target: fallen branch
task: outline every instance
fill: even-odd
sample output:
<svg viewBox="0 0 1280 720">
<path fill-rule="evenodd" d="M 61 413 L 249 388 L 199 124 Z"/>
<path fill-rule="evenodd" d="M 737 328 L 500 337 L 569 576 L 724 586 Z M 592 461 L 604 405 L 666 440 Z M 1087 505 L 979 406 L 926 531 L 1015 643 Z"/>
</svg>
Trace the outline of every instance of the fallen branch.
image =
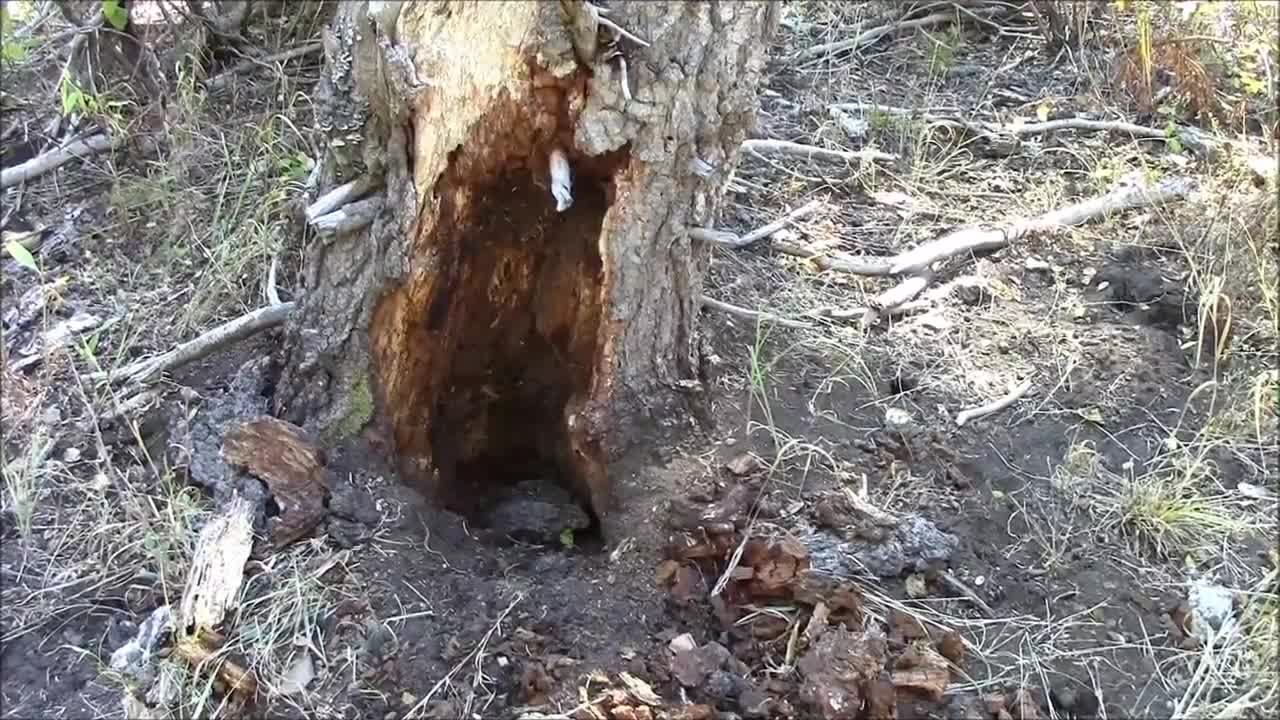
<svg viewBox="0 0 1280 720">
<path fill-rule="evenodd" d="M 277 64 L 319 52 L 323 49 L 322 43 L 317 42 L 298 47 L 293 49 L 259 58 L 251 58 L 241 62 L 207 80 L 207 86 L 212 89 L 220 89 L 237 76 L 260 67 L 274 69 Z"/>
<path fill-rule="evenodd" d="M 821 270 L 833 270 L 852 274 L 872 276 L 882 276 L 892 274 L 889 259 L 875 256 L 853 256 L 839 251 L 828 253 L 785 241 L 773 241 L 771 247 L 779 252 L 809 260 Z"/>
<path fill-rule="evenodd" d="M 325 237 L 354 232 L 371 224 L 383 205 L 384 198 L 380 195 L 345 205 L 340 209 L 317 218 L 311 224 L 318 235 Z"/>
<path fill-rule="evenodd" d="M 293 302 L 264 307 L 227 322 L 159 356 L 136 362 L 116 371 L 100 371 L 89 374 L 88 378 L 94 381 L 127 382 L 131 381 L 146 382 L 165 372 L 194 361 L 259 332 L 281 324 L 288 318 L 295 306 Z"/>
<path fill-rule="evenodd" d="M 802 51 L 793 57 L 792 62 L 803 62 L 819 58 L 831 54 L 835 54 L 858 49 L 871 45 L 885 35 L 895 32 L 929 27 L 957 19 L 956 13 L 949 10 L 910 20 L 899 20 L 874 27 L 860 32 L 852 38 L 814 46 Z M 985 8 L 972 11 L 971 14 L 980 17 L 997 14 L 1001 8 Z"/>
<path fill-rule="evenodd" d="M 99 134 L 86 139 L 75 141 L 63 147 L 52 150 L 30 159 L 16 166 L 0 170 L 0 190 L 28 181 L 59 167 L 75 159 L 81 159 L 107 151 L 119 143 L 107 134 Z"/>
<path fill-rule="evenodd" d="M 898 158 L 894 155 L 870 149 L 855 151 L 834 150 L 787 141 L 777 140 L 756 139 L 742 142 L 742 149 L 764 157 L 768 155 L 780 155 L 813 159 L 838 160 L 848 162 L 871 161 L 893 162 Z"/>
<path fill-rule="evenodd" d="M 748 246 L 760 240 L 771 236 L 791 223 L 801 218 L 812 214 L 823 205 L 819 200 L 813 200 L 770 223 L 760 227 L 740 237 L 728 232 L 700 228 L 696 228 L 690 231 L 690 237 L 698 240 L 715 243 L 731 249 L 740 249 Z"/>
<path fill-rule="evenodd" d="M 996 413 L 1010 406 L 1019 400 L 1030 390 L 1032 383 L 1028 380 L 1014 388 L 1005 396 L 993 402 L 974 408 L 962 411 L 956 415 L 956 425 L 961 427 L 971 420 L 979 418 Z"/>
<path fill-rule="evenodd" d="M 811 324 L 785 318 L 766 312 L 752 310 L 703 296 L 700 299 L 703 306 L 755 321 L 771 323 L 787 327 L 798 328 L 812 328 Z"/>
<path fill-rule="evenodd" d="M 959 110 L 954 108 L 941 108 L 932 110 L 916 109 L 869 103 L 840 103 L 829 106 L 829 113 L 838 121 L 842 113 L 856 112 L 864 116 L 872 113 L 903 118 L 917 118 L 931 124 L 961 129 L 974 135 L 989 136 L 1013 135 L 1012 129 L 1006 128 L 998 123 L 964 118 L 959 115 Z"/>
<path fill-rule="evenodd" d="M 361 198 L 378 184 L 378 180 L 370 175 L 364 175 L 357 179 L 339 186 L 327 192 L 306 208 L 304 213 L 308 224 L 314 224 L 317 219 L 334 211 L 357 199 Z"/>
</svg>

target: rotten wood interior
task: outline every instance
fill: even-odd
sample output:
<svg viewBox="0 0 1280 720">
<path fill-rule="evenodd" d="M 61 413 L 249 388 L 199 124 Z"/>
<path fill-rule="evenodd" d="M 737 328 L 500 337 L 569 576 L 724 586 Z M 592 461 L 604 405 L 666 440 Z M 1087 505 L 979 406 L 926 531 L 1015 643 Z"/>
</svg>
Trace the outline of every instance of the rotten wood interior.
<svg viewBox="0 0 1280 720">
<path fill-rule="evenodd" d="M 618 192 L 618 176 L 628 165 L 627 149 L 591 158 L 572 151 L 572 96 L 586 87 L 581 76 L 559 81 L 532 68 L 526 96 L 506 94 L 470 128 L 469 139 L 450 153 L 447 166 L 421 204 L 410 274 L 376 305 L 370 328 L 375 383 L 404 474 L 444 507 L 466 514 L 478 513 L 500 496 L 503 487 L 527 479 L 554 476 L 598 518 L 607 508 L 609 494 L 601 438 L 591 436 L 579 413 L 591 392 L 600 359 L 608 275 L 601 240 L 603 221 Z M 572 171 L 573 205 L 559 213 L 550 189 L 549 156 L 556 147 L 567 153 Z"/>
</svg>

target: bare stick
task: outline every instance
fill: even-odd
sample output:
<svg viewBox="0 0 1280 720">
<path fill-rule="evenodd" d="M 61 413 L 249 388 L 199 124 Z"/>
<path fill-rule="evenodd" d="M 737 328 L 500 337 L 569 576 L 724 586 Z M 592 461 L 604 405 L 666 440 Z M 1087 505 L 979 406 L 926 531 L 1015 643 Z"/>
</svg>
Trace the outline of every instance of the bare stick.
<svg viewBox="0 0 1280 720">
<path fill-rule="evenodd" d="M 974 408 L 962 411 L 956 415 L 956 423 L 958 427 L 964 426 L 968 421 L 996 413 L 1014 404 L 1030 390 L 1032 383 L 1028 380 L 1013 389 L 1005 396 L 993 402 Z"/>
<path fill-rule="evenodd" d="M 896 117 L 917 118 L 931 124 L 960 128 L 972 134 L 981 136 L 990 135 L 1011 135 L 1013 130 L 1004 127 L 997 123 L 967 119 L 960 116 L 958 109 L 948 108 L 933 110 L 921 110 L 869 103 L 842 103 L 829 106 L 829 111 L 835 119 L 839 119 L 841 113 L 854 112 L 864 115 L 874 113 Z"/>
<path fill-rule="evenodd" d="M 305 213 L 306 220 L 310 224 L 314 224 L 317 219 L 332 212 L 337 210 L 352 201 L 358 199 L 371 190 L 378 184 L 378 180 L 370 175 L 364 175 L 357 179 L 339 186 L 327 192 L 306 208 Z"/>
<path fill-rule="evenodd" d="M 806 315 L 834 320 L 848 320 L 858 318 L 865 318 L 869 311 L 874 312 L 870 307 L 849 307 L 845 308 L 833 306 L 815 308 Z M 911 313 L 925 311 L 933 308 L 933 301 L 929 299 L 921 299 L 902 303 L 892 308 L 887 308 L 883 313 L 891 316 L 904 315 Z"/>
<path fill-rule="evenodd" d="M 1064 118 L 1035 123 L 1009 126 L 1007 130 L 1022 137 L 1044 134 L 1065 129 L 1124 133 L 1139 138 L 1165 140 L 1167 136 L 1165 131 L 1120 121 L 1102 121 L 1079 118 Z"/>
<path fill-rule="evenodd" d="M 317 218 L 312 225 L 319 236 L 324 237 L 353 232 L 370 225 L 382 207 L 384 200 L 383 196 L 375 196 L 349 204 L 336 211 Z"/>
<path fill-rule="evenodd" d="M 956 577 L 949 571 L 944 571 L 940 576 L 944 583 L 954 591 L 958 592 L 972 603 L 987 617 L 996 617 L 995 611 L 974 591 Z"/>
<path fill-rule="evenodd" d="M 787 141 L 777 140 L 756 139 L 742 142 L 742 149 L 761 156 L 772 155 L 782 155 L 812 159 L 816 158 L 849 162 L 868 161 L 881 161 L 890 162 L 898 159 L 895 155 L 868 149 L 856 151 L 846 151 L 834 150 Z"/>
<path fill-rule="evenodd" d="M 277 277 L 278 257 L 273 257 L 269 268 L 267 282 L 265 290 L 268 303 L 271 306 L 283 304 L 278 294 Z"/>
<path fill-rule="evenodd" d="M 731 249 L 739 249 L 744 248 L 760 240 L 771 236 L 792 222 L 801 218 L 812 214 L 823 205 L 819 200 L 813 200 L 808 203 L 788 213 L 779 219 L 758 228 L 740 237 L 727 232 L 696 228 L 689 234 L 695 239 L 717 243 Z"/>
<path fill-rule="evenodd" d="M 793 62 L 801 62 L 860 48 L 870 45 L 889 33 L 922 28 L 940 24 L 956 19 L 956 13 L 948 10 L 912 20 L 897 21 L 874 27 L 861 32 L 849 39 L 813 46 L 799 53 L 793 58 Z M 973 10 L 972 15 L 981 17 L 997 14 L 998 8 Z M 854 29 L 860 29 L 860 25 Z"/>
<path fill-rule="evenodd" d="M 961 254 L 969 254 L 1000 249 L 1008 244 L 1008 238 L 1005 230 L 974 227 L 965 227 L 928 242 L 910 251 L 901 253 L 890 260 L 890 274 L 912 273 L 929 267 L 932 263 Z"/>
<path fill-rule="evenodd" d="M 409 720 L 426 707 L 443 686 L 449 682 L 472 658 L 482 654 L 490 639 L 500 626 L 502 622 L 523 598 L 523 594 L 517 594 L 508 606 L 503 610 L 475 648 L 460 660 L 446 675 L 436 682 L 426 695 L 405 714 L 403 720 Z"/>
<path fill-rule="evenodd" d="M 787 327 L 798 328 L 812 328 L 810 324 L 781 317 L 770 313 L 752 310 L 727 303 L 704 296 L 700 298 L 703 306 L 756 321 L 771 323 Z"/>
<path fill-rule="evenodd" d="M 783 253 L 807 259 L 814 263 L 820 270 L 833 270 L 854 274 L 872 276 L 885 276 L 891 274 L 890 258 L 871 256 L 854 256 L 838 251 L 829 253 L 812 249 L 808 247 L 787 242 L 773 241 L 771 245 L 773 249 Z"/>
<path fill-rule="evenodd" d="M 207 86 L 212 89 L 218 89 L 224 86 L 238 75 L 262 67 L 274 69 L 276 64 L 319 52 L 323 47 L 322 43 L 317 42 L 298 47 L 287 51 L 270 55 L 260 58 L 252 58 L 238 63 L 227 70 L 207 80 Z"/>
<path fill-rule="evenodd" d="M 94 381 L 126 382 L 131 381 L 146 382 L 165 372 L 181 366 L 210 354 L 261 331 L 282 324 L 294 310 L 295 302 L 289 302 L 261 308 L 225 323 L 161 355 L 134 363 L 115 371 L 102 371 L 91 373 L 88 378 Z"/>
<path fill-rule="evenodd" d="M 926 270 L 918 274 L 904 278 L 899 284 L 877 295 L 871 302 L 871 308 L 878 313 L 886 312 L 898 307 L 912 300 L 926 288 L 933 279 L 933 273 Z"/>
<path fill-rule="evenodd" d="M 117 141 L 105 134 L 99 134 L 86 139 L 75 141 L 61 148 L 55 149 L 30 159 L 16 166 L 3 169 L 0 173 L 0 190 L 35 178 L 67 163 L 74 159 L 87 157 L 107 151 L 116 145 Z"/>
<path fill-rule="evenodd" d="M 1016 221 L 1004 229 L 986 230 L 978 228 L 964 228 L 889 259 L 892 274 L 914 272 L 927 267 L 933 263 L 959 255 L 999 249 L 1014 241 L 1033 233 L 1052 233 L 1067 227 L 1083 224 L 1107 215 L 1135 208 L 1159 205 L 1184 197 L 1193 189 L 1190 181 L 1184 178 L 1169 178 L 1158 183 L 1155 187 L 1131 186 L 1029 219 Z"/>
</svg>

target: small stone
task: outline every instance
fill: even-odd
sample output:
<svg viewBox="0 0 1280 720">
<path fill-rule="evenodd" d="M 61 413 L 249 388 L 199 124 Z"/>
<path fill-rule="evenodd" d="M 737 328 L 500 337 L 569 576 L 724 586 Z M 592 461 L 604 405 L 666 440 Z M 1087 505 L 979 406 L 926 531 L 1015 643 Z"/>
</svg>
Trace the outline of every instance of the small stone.
<svg viewBox="0 0 1280 720">
<path fill-rule="evenodd" d="M 63 456 L 63 461 L 67 463 L 74 463 L 80 460 L 81 456 L 81 452 L 78 448 L 72 447 L 64 449 Z"/>
<path fill-rule="evenodd" d="M 696 647 L 696 643 L 691 634 L 685 633 L 674 638 L 670 641 L 668 646 L 670 651 L 677 654 L 691 651 Z"/>
<path fill-rule="evenodd" d="M 897 408 L 888 408 L 885 413 L 885 422 L 886 426 L 896 429 L 902 429 L 910 427 L 913 422 L 912 416 L 908 411 Z"/>
<path fill-rule="evenodd" d="M 908 596 L 914 599 L 925 598 L 928 594 L 925 578 L 919 574 L 913 574 L 908 576 L 905 582 L 905 589 Z"/>
<path fill-rule="evenodd" d="M 1051 270 L 1051 264 L 1035 256 L 1030 256 L 1024 262 L 1024 266 L 1027 270 L 1035 272 L 1046 272 Z"/>
<path fill-rule="evenodd" d="M 749 453 L 743 453 L 726 463 L 725 467 L 734 475 L 741 477 L 761 468 L 760 461 L 753 455 Z"/>
</svg>

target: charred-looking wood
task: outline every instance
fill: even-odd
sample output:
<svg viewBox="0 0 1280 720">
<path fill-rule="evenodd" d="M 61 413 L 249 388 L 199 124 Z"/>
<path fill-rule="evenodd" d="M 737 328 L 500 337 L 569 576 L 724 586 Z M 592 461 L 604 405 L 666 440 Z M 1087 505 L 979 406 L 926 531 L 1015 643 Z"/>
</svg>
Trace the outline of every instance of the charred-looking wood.
<svg viewBox="0 0 1280 720">
<path fill-rule="evenodd" d="M 779 18 L 776 3 L 611 3 L 609 20 L 649 44 L 621 39 L 630 60 L 627 92 L 621 87 L 618 62 L 582 56 L 582 27 L 569 27 L 558 3 L 440 2 L 404 3 L 392 29 L 381 28 L 413 66 L 399 76 L 420 78 L 395 106 L 389 58 L 369 55 L 368 31 L 358 12 L 339 12 L 356 31 L 330 33 L 328 55 L 335 88 L 352 86 L 356 118 L 330 117 L 334 131 L 362 126 L 364 166 L 384 175 L 385 201 L 370 226 L 317 239 L 287 346 L 288 359 L 276 399 L 278 414 L 334 440 L 369 427 L 392 438 L 404 474 L 448 506 L 468 511 L 484 485 L 554 472 L 600 517 L 607 514 L 612 493 L 607 464 L 646 426 L 675 427 L 705 413 L 697 387 L 701 368 L 696 320 L 708 248 L 687 229 L 710 225 L 752 116 L 765 48 Z M 572 176 L 564 183 L 563 160 Z"/>
</svg>

